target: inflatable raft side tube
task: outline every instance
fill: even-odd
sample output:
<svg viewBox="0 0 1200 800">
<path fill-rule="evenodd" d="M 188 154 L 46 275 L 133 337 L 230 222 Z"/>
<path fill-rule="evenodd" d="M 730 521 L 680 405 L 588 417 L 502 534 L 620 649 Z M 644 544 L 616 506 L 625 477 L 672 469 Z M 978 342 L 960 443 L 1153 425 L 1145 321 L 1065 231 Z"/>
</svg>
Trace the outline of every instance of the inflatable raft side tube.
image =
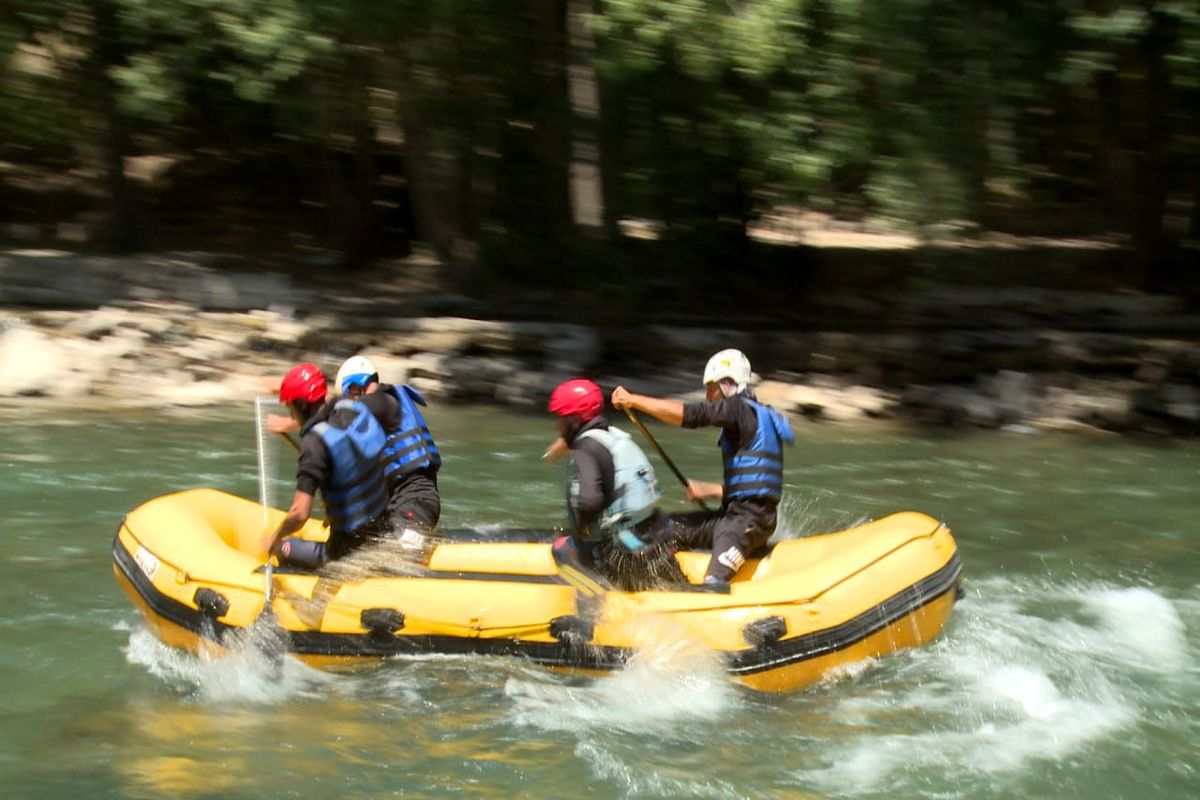
<svg viewBox="0 0 1200 800">
<path fill-rule="evenodd" d="M 768 641 L 757 647 L 737 653 L 731 660 L 729 670 L 732 675 L 746 675 L 778 668 L 847 648 L 885 628 L 918 609 L 937 600 L 949 592 L 954 592 L 956 598 L 961 571 L 961 561 L 956 552 L 942 568 L 864 613 L 841 625 L 783 640 Z"/>
<path fill-rule="evenodd" d="M 118 535 L 114 540 L 113 549 L 114 567 L 119 568 L 122 576 L 134 589 L 153 613 L 200 636 L 221 642 L 225 632 L 236 628 L 207 615 L 198 608 L 193 608 L 163 594 L 155 587 L 123 545 Z"/>
<path fill-rule="evenodd" d="M 545 666 L 611 671 L 620 668 L 632 653 L 627 648 L 593 645 L 577 646 L 570 642 L 535 642 L 507 639 L 426 635 L 418 636 L 380 635 L 378 631 L 357 634 L 310 631 L 284 631 L 288 638 L 288 649 L 301 658 L 308 656 L 327 656 L 337 658 L 374 658 L 431 653 L 514 656 L 526 658 Z M 238 627 L 211 618 L 200 611 L 163 594 L 155 589 L 117 537 L 113 545 L 114 566 L 154 614 L 198 636 L 220 643 L 226 632 Z M 544 582 L 530 579 L 536 576 L 519 576 L 525 582 Z"/>
<path fill-rule="evenodd" d="M 581 647 L 572 642 L 533 642 L 520 640 L 426 635 L 419 636 L 381 635 L 379 631 L 358 634 L 311 631 L 288 631 L 289 647 L 298 657 L 369 658 L 430 653 L 494 655 L 524 657 L 544 666 L 605 671 L 619 669 L 632 654 L 628 648 L 594 645 Z M 886 628 L 902 618 L 952 592 L 957 592 L 961 563 L 956 553 L 943 568 L 843 625 L 779 641 L 770 641 L 732 655 L 727 668 L 732 676 L 748 676 L 780 669 L 848 648 Z M 114 563 L 154 613 L 181 627 L 220 642 L 225 632 L 233 627 L 156 591 L 119 541 L 114 541 Z"/>
</svg>

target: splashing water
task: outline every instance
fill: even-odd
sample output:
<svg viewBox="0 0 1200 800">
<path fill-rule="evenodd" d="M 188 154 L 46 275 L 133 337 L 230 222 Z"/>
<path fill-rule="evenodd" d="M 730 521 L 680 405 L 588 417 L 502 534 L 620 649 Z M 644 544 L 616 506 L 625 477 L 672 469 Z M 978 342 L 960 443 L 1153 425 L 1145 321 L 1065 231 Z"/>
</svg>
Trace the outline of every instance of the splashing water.
<svg viewBox="0 0 1200 800">
<path fill-rule="evenodd" d="M 228 634 L 224 651 L 206 650 L 196 655 L 167 646 L 158 640 L 148 628 L 138 625 L 131 630 L 125 652 L 128 663 L 145 667 L 150 673 L 176 689 L 189 690 L 201 702 L 215 704 L 239 701 L 268 704 L 279 703 L 335 680 L 334 676 L 308 667 L 294 659 L 283 655 L 280 634 L 268 621 L 262 621 L 247 629 Z"/>
<path fill-rule="evenodd" d="M 645 619 L 634 632 L 635 652 L 623 669 L 612 675 L 583 683 L 524 678 L 509 678 L 504 692 L 513 704 L 511 718 L 514 725 L 575 737 L 574 755 L 588 766 L 593 776 L 607 785 L 622 788 L 625 794 L 661 797 L 739 797 L 734 787 L 714 776 L 706 776 L 689 751 L 692 738 L 715 730 L 721 719 L 742 705 L 740 693 L 728 680 L 721 659 L 665 620 Z"/>
<path fill-rule="evenodd" d="M 1019 581 L 993 578 L 972 584 L 970 595 L 959 607 L 949 635 L 925 650 L 907 651 L 897 662 L 898 680 L 867 684 L 865 675 L 836 701 L 835 716 L 854 727 L 855 734 L 838 740 L 822 755 L 826 765 L 806 772 L 802 777 L 834 795 L 891 791 L 918 793 L 930 775 L 967 786 L 974 776 L 1019 775 L 1035 762 L 1060 762 L 1134 724 L 1153 700 L 1130 676 L 1130 668 L 1156 671 L 1181 665 L 1187 648 L 1179 615 L 1170 602 L 1150 590 L 1075 585 L 1031 587 Z M 889 733 L 888 720 L 899 714 L 925 717 L 925 731 L 917 734 Z M 1050 617 L 1029 614 L 1026 604 L 1043 608 L 1047 602 L 1063 608 L 1063 613 Z"/>
<path fill-rule="evenodd" d="M 516 702 L 513 714 L 515 723 L 543 729 L 580 732 L 597 728 L 613 728 L 644 733 L 649 730 L 667 733 L 686 720 L 716 718 L 737 694 L 728 680 L 720 657 L 687 637 L 678 629 L 661 620 L 647 619 L 639 622 L 634 634 L 634 654 L 623 669 L 612 675 L 580 685 L 510 679 L 505 693 Z"/>
<path fill-rule="evenodd" d="M 859 514 L 839 512 L 830 508 L 825 498 L 812 494 L 794 494 L 787 494 L 778 506 L 776 531 L 770 541 L 774 542 L 849 529 L 870 522 L 870 517 Z"/>
</svg>

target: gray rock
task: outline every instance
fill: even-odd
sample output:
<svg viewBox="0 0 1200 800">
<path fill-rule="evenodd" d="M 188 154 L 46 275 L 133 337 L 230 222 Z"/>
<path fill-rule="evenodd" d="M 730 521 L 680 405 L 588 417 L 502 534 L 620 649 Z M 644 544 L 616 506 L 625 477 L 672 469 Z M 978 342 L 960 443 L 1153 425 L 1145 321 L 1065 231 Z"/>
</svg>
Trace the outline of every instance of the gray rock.
<svg viewBox="0 0 1200 800">
<path fill-rule="evenodd" d="M 55 388 L 66 383 L 71 373 L 74 360 L 69 349 L 62 340 L 56 340 L 26 325 L 10 325 L 0 332 L 0 392 L 7 396 L 42 396 L 53 393 Z"/>
</svg>

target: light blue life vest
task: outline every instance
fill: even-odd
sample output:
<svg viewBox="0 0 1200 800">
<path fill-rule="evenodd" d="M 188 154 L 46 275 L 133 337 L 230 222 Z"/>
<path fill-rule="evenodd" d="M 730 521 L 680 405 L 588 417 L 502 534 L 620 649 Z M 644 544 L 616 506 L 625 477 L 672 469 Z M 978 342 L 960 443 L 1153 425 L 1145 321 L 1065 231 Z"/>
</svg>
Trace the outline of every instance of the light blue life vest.
<svg viewBox="0 0 1200 800">
<path fill-rule="evenodd" d="M 768 498 L 777 502 L 782 498 L 783 480 L 783 462 L 782 443 L 794 443 L 794 435 L 786 418 L 774 409 L 744 397 L 756 414 L 757 426 L 753 440 L 747 448 L 739 450 L 729 439 L 727 432 L 722 432 L 719 442 L 724 458 L 723 501 L 748 498 Z"/>
<path fill-rule="evenodd" d="M 591 438 L 603 445 L 612 457 L 614 467 L 613 500 L 602 512 L 598 525 L 604 535 L 617 537 L 628 549 L 637 549 L 643 545 L 633 533 L 633 528 L 653 514 L 661 495 L 653 469 L 645 455 L 628 434 L 614 426 L 607 429 L 595 428 L 580 432 L 577 438 Z M 572 497 L 578 497 L 577 476 L 572 477 Z"/>
<path fill-rule="evenodd" d="M 442 464 L 439 451 L 419 409 L 426 404 L 420 394 L 409 385 L 385 387 L 399 402 L 401 409 L 401 421 L 399 430 L 387 436 L 383 457 L 384 474 L 391 485 L 418 470 L 431 467 L 436 470 Z"/>
<path fill-rule="evenodd" d="M 387 492 L 381 460 L 385 439 L 383 428 L 366 406 L 356 401 L 340 400 L 334 407 L 335 411 L 352 410 L 355 416 L 343 427 L 324 420 L 312 428 L 320 437 L 328 452 L 331 464 L 330 474 L 322 490 L 327 515 L 332 531 L 351 533 L 385 512 L 387 507 Z"/>
</svg>

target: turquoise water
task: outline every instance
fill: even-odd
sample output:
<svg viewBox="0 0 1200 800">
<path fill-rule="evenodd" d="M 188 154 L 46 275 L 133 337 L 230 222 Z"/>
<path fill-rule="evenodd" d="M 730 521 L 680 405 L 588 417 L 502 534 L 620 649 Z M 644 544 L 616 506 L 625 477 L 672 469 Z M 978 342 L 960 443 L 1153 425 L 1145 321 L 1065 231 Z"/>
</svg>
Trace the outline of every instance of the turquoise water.
<svg viewBox="0 0 1200 800">
<path fill-rule="evenodd" d="M 925 436 L 893 431 L 803 427 L 787 468 L 788 496 L 781 527 L 796 535 L 837 529 L 902 508 L 920 509 L 949 523 L 960 542 L 966 591 L 945 634 L 930 646 L 858 666 L 810 690 L 786 696 L 758 695 L 730 684 L 713 658 L 686 641 L 653 640 L 621 674 L 599 680 L 561 676 L 506 659 L 428 657 L 398 660 L 348 675 L 323 673 L 288 660 L 279 676 L 251 649 L 211 661 L 166 649 L 149 634 L 112 579 L 111 538 L 123 513 L 152 496 L 201 484 L 258 497 L 253 411 L 240 414 L 0 412 L 7 429 L 0 451 L 1 520 L 0 614 L 0 782 L 4 797 L 272 798 L 483 797 L 596 797 L 971 798 L 1048 797 L 1152 798 L 1197 796 L 1200 768 L 1200 442 L 1117 440 L 995 433 Z M 448 461 L 443 475 L 444 523 L 543 526 L 560 521 L 561 472 L 537 458 L 553 433 L 548 419 L 493 410 L 435 409 L 429 418 Z M 712 433 L 657 428 L 660 440 L 688 476 L 718 478 Z M 287 499 L 291 455 L 274 451 L 277 496 Z"/>
</svg>

